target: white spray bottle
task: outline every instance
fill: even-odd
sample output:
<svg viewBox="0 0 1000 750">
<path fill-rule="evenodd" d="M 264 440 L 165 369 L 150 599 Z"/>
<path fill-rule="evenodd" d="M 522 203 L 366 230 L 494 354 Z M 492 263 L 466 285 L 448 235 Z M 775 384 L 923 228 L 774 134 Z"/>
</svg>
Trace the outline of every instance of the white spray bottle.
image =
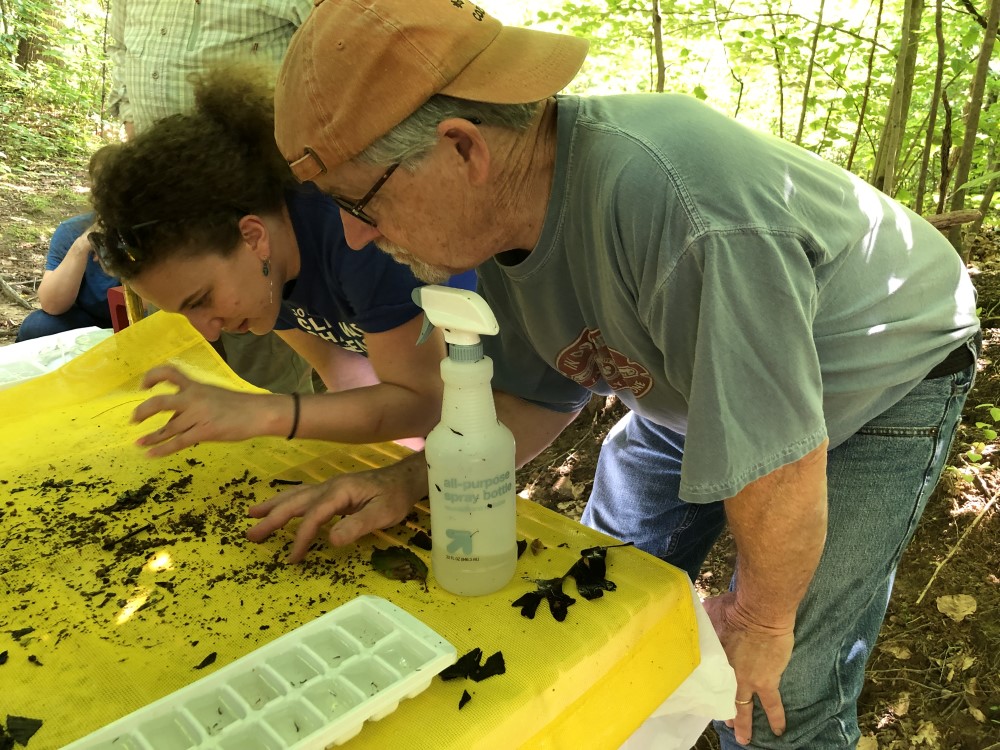
<svg viewBox="0 0 1000 750">
<path fill-rule="evenodd" d="M 426 317 L 421 342 L 435 326 L 442 328 L 449 354 L 440 364 L 444 387 L 441 420 L 426 438 L 425 451 L 428 473 L 432 536 L 432 570 L 437 583 L 452 593 L 468 596 L 488 594 L 500 589 L 513 577 L 517 559 L 516 544 L 515 444 L 512 432 L 497 419 L 491 385 L 493 362 L 483 354 L 480 335 L 495 335 L 500 329 L 486 301 L 474 292 L 434 285 L 413 289 L 414 302 L 424 309 Z"/>
</svg>

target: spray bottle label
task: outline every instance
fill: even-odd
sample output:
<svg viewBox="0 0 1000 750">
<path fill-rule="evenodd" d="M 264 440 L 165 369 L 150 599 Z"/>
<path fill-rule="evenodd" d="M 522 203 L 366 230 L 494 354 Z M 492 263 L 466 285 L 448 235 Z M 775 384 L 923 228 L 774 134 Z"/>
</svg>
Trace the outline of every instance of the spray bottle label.
<svg viewBox="0 0 1000 750">
<path fill-rule="evenodd" d="M 455 505 L 462 509 L 471 511 L 491 508 L 503 504 L 514 489 L 510 470 L 492 477 L 472 479 L 449 478 L 443 482 L 442 497 L 450 505 Z M 487 502 L 480 507 L 473 507 L 479 505 L 481 500 Z"/>
</svg>

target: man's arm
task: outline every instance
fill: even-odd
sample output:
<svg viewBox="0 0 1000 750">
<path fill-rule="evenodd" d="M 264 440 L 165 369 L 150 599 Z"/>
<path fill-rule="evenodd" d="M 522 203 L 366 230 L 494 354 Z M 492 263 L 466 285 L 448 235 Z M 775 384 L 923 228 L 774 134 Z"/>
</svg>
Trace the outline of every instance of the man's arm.
<svg viewBox="0 0 1000 750">
<path fill-rule="evenodd" d="M 558 412 L 530 403 L 511 395 L 494 391 L 498 418 L 514 433 L 516 445 L 516 464 L 519 468 L 532 459 L 552 443 L 555 439 L 579 414 L 579 410 L 570 412 Z"/>
<path fill-rule="evenodd" d="M 261 520 L 246 533 L 251 541 L 260 542 L 294 518 L 302 517 L 288 561 L 295 562 L 304 557 L 313 539 L 323 526 L 336 516 L 344 516 L 328 531 L 328 540 L 335 546 L 350 544 L 366 534 L 401 522 L 416 502 L 427 496 L 427 477 L 424 453 L 416 453 L 391 466 L 370 471 L 341 475 L 321 484 L 304 486 L 281 494 L 249 509 L 249 515 Z M 517 445 L 517 461 L 519 466 L 545 448 L 577 414 L 554 412 L 505 394 L 496 394 L 498 417 L 513 431 Z"/>
<path fill-rule="evenodd" d="M 704 602 L 737 677 L 737 714 L 734 724 L 737 740 L 744 743 L 751 738 L 753 703 L 739 703 L 757 696 L 776 735 L 785 730 L 785 717 L 778 685 L 791 655 L 797 609 L 813 577 L 823 551 L 827 526 L 826 454 L 827 441 L 799 460 L 784 466 L 751 483 L 725 503 L 726 516 L 737 550 L 737 582 L 735 591 Z"/>
</svg>

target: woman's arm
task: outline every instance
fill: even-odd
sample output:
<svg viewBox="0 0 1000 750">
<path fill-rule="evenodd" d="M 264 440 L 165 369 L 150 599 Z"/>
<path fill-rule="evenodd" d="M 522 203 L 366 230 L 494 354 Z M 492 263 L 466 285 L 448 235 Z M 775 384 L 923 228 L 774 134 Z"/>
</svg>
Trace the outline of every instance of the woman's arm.
<svg viewBox="0 0 1000 750">
<path fill-rule="evenodd" d="M 424 437 L 439 420 L 442 390 L 440 375 L 440 361 L 446 356 L 442 334 L 436 330 L 421 346 L 416 344 L 422 326 L 422 316 L 417 316 L 408 322 L 386 332 L 365 335 L 371 369 L 378 381 L 373 385 L 336 392 L 303 397 L 298 436 L 349 442 L 376 442 L 411 437 Z M 312 364 L 317 365 L 306 352 L 299 350 Z"/>
<path fill-rule="evenodd" d="M 319 375 L 330 393 L 377 384 L 379 380 L 368 358 L 362 354 L 346 350 L 334 343 L 300 329 L 277 330 L 273 331 L 310 364 Z"/>
<path fill-rule="evenodd" d="M 422 321 L 419 316 L 389 332 L 366 335 L 372 372 L 381 382 L 340 392 L 302 396 L 296 437 L 322 439 L 339 442 L 366 443 L 425 436 L 439 419 L 442 387 L 438 366 L 444 355 L 443 337 L 436 331 L 423 345 L 416 345 Z M 168 455 L 199 442 L 240 440 L 265 435 L 288 437 L 295 415 L 294 401 L 288 395 L 243 393 L 200 383 L 187 377 L 171 366 L 163 366 L 150 371 L 143 382 L 147 388 L 164 381 L 177 385 L 177 392 L 150 397 L 136 408 L 132 421 L 140 422 L 164 411 L 173 412 L 168 423 L 139 439 L 136 444 L 148 448 L 151 457 Z M 314 345 L 305 349 L 294 346 L 315 366 L 329 362 L 317 353 L 331 354 L 327 347 Z M 309 334 L 303 334 L 330 348 L 336 345 Z M 358 364 L 352 357 L 346 361 Z"/>
<path fill-rule="evenodd" d="M 92 248 L 87 236 L 89 229 L 74 241 L 57 267 L 53 270 L 44 272 L 42 279 L 38 288 L 38 297 L 42 310 L 51 315 L 60 315 L 70 309 L 76 302 Z"/>
</svg>

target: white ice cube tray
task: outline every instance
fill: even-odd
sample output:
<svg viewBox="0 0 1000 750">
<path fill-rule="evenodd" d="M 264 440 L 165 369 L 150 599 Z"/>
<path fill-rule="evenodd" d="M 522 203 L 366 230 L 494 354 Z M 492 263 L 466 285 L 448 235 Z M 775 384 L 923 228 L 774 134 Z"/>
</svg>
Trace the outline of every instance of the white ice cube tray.
<svg viewBox="0 0 1000 750">
<path fill-rule="evenodd" d="M 374 596 L 361 596 L 200 679 L 67 746 L 67 750 L 186 750 L 190 748 L 212 748 L 220 750 L 273 750 L 322 748 L 349 740 L 361 731 L 365 720 L 379 720 L 394 711 L 402 699 L 414 697 L 428 687 L 436 674 L 456 661 L 456 649 L 428 626 L 389 602 Z"/>
</svg>

